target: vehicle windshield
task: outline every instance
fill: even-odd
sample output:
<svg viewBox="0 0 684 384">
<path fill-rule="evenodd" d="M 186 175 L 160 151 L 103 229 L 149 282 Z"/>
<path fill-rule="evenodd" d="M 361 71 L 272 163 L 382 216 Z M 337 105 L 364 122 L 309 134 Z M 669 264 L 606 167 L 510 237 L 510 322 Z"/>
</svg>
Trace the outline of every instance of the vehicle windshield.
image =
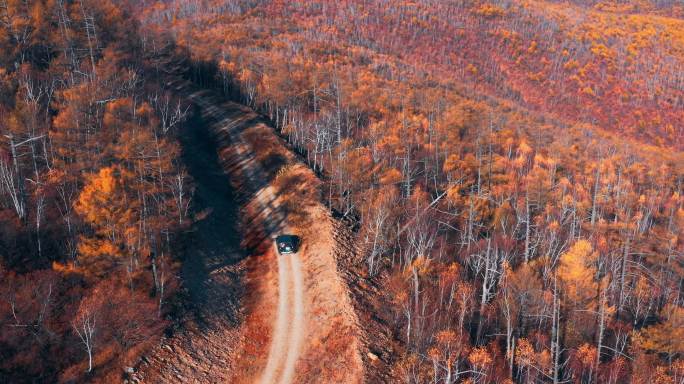
<svg viewBox="0 0 684 384">
<path fill-rule="evenodd" d="M 281 235 L 276 238 L 276 242 L 279 252 L 296 252 L 298 243 L 298 237 L 293 235 Z"/>
</svg>

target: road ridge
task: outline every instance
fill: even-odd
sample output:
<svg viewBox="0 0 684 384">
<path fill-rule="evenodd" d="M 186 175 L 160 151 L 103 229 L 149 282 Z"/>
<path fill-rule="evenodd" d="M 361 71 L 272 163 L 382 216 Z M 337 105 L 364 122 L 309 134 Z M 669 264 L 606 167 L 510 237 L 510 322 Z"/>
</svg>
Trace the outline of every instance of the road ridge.
<svg viewBox="0 0 684 384">
<path fill-rule="evenodd" d="M 293 300 L 294 302 L 292 318 L 292 326 L 290 329 L 289 342 L 284 369 L 280 383 L 285 384 L 291 383 L 293 378 L 296 364 L 302 344 L 304 331 L 303 327 L 305 322 L 304 318 L 303 291 L 303 280 L 300 253 L 288 255 L 289 262 L 293 277 Z"/>
<path fill-rule="evenodd" d="M 267 363 L 262 375 L 260 382 L 266 384 L 277 382 L 283 384 L 291 383 L 295 373 L 295 369 L 304 336 L 304 326 L 303 281 L 300 253 L 283 256 L 276 256 L 278 260 L 279 299 L 278 310 L 273 330 Z M 267 175 L 259 163 L 251 160 L 251 153 L 248 145 L 240 132 L 235 132 L 235 128 L 242 122 L 255 117 L 250 114 L 243 115 L 242 120 L 228 114 L 212 100 L 203 99 L 202 91 L 191 94 L 190 98 L 196 103 L 203 107 L 203 111 L 211 118 L 217 121 L 218 130 L 227 133 L 235 154 L 234 163 L 246 177 L 247 181 L 254 180 L 265 180 Z M 278 201 L 269 188 L 262 188 L 257 192 L 255 201 L 260 207 L 259 211 L 265 214 L 276 216 L 276 220 L 266 220 L 264 223 L 271 237 L 288 230 L 287 226 L 282 224 L 284 220 Z M 279 223 L 273 226 L 273 222 Z M 286 263 L 281 259 L 286 259 Z"/>
<path fill-rule="evenodd" d="M 279 335 L 288 335 L 288 323 L 289 285 L 288 273 L 289 263 L 282 257 L 277 257 L 279 286 L 278 297 L 279 295 L 277 317 L 270 348 L 268 360 L 260 381 L 263 384 L 270 384 L 274 382 L 274 378 L 278 370 L 282 364 L 282 360 L 275 357 L 282 355 L 286 347 L 287 338 Z"/>
<path fill-rule="evenodd" d="M 348 289 L 338 275 L 331 215 L 314 194 L 317 189 L 315 177 L 268 125 L 267 120 L 246 106 L 228 101 L 212 90 L 201 89 L 189 81 L 177 79 L 167 84 L 195 105 L 200 124 L 193 131 L 206 131 L 215 145 L 222 171 L 213 171 L 218 183 L 230 183 L 240 199 L 240 215 L 233 220 L 242 228 L 242 245 L 250 254 L 243 265 L 247 274 L 244 281 L 246 292 L 253 292 L 240 301 L 241 322 L 224 327 L 188 329 L 182 323 L 179 331 L 157 348 L 147 363 L 150 382 L 232 382 L 237 384 L 258 383 L 360 383 L 365 372 L 357 338 L 359 332 L 351 305 L 348 301 Z M 280 257 L 273 246 L 273 237 L 294 230 L 305 239 L 298 253 Z M 284 194 L 278 185 L 279 175 L 294 181 L 294 190 L 306 197 L 294 209 L 287 200 L 296 196 Z M 221 273 L 210 271 L 210 279 L 220 283 Z M 223 316 L 214 310 L 211 317 L 220 320 Z M 216 369 L 221 372 L 221 377 L 212 373 Z M 317 225 L 302 224 L 308 220 Z M 220 191 L 213 197 L 221 199 Z M 225 182 L 217 179 L 226 176 Z"/>
</svg>

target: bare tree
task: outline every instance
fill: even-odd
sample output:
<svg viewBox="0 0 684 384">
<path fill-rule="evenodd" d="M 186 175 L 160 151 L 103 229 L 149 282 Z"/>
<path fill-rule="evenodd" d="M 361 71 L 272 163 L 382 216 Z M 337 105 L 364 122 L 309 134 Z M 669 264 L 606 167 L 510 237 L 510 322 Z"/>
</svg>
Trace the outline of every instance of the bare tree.
<svg viewBox="0 0 684 384">
<path fill-rule="evenodd" d="M 162 133 L 165 134 L 183 122 L 188 117 L 189 105 L 184 108 L 183 107 L 179 98 L 175 103 L 174 103 L 171 97 L 167 92 L 164 95 L 154 94 L 149 100 L 151 104 L 155 109 L 160 119 L 161 129 Z"/>
<path fill-rule="evenodd" d="M 5 192 L 9 197 L 12 203 L 12 205 L 18 217 L 22 219 L 26 216 L 26 211 L 25 202 L 21 192 L 20 182 L 17 180 L 18 178 L 15 172 L 9 164 L 4 159 L 0 158 L 0 190 Z"/>
<path fill-rule="evenodd" d="M 90 305 L 82 303 L 75 318 L 72 322 L 72 326 L 79 338 L 88 356 L 88 368 L 87 372 L 92 372 L 92 367 L 93 355 L 96 331 L 96 315 Z"/>
<path fill-rule="evenodd" d="M 171 191 L 172 192 L 178 213 L 178 222 L 181 226 L 187 216 L 191 200 L 191 191 L 188 191 L 189 185 L 187 172 L 183 171 L 179 171 L 173 178 L 169 184 Z"/>
</svg>

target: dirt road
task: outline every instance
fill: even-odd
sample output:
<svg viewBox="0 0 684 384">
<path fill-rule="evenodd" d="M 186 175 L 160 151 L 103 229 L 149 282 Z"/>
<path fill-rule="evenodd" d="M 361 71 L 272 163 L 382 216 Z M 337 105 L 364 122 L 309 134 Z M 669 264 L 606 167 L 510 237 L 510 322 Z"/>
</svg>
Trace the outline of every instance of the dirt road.
<svg viewBox="0 0 684 384">
<path fill-rule="evenodd" d="M 293 381 L 296 366 L 304 339 L 306 325 L 304 299 L 304 274 L 302 270 L 302 260 L 304 249 L 298 253 L 276 257 L 278 266 L 278 307 L 270 344 L 266 365 L 259 381 L 263 384 L 279 383 L 288 384 Z M 191 99 L 200 106 L 216 121 L 221 125 L 221 132 L 227 134 L 233 149 L 233 155 L 231 160 L 246 178 L 242 188 L 253 188 L 256 192 L 252 203 L 260 213 L 261 219 L 254 222 L 264 225 L 265 235 L 263 242 L 269 243 L 276 234 L 291 233 L 286 216 L 280 202 L 270 186 L 264 186 L 261 181 L 270 179 L 274 170 L 265 169 L 264 164 L 255 160 L 255 148 L 242 137 L 240 130 L 235 128 L 255 118 L 254 112 L 239 108 L 237 113 L 230 113 L 231 109 L 218 107 L 213 100 L 200 94 L 192 94 Z M 274 243 L 274 254 L 277 254 Z M 260 184 L 254 186 L 256 180 Z M 234 112 L 235 105 L 231 104 Z"/>
<path fill-rule="evenodd" d="M 278 289 L 278 309 L 276 323 L 266 366 L 260 380 L 261 384 L 282 383 L 290 383 L 293 379 L 295 364 L 299 355 L 304 333 L 303 274 L 299 254 L 278 256 L 278 278 L 279 282 Z"/>
</svg>

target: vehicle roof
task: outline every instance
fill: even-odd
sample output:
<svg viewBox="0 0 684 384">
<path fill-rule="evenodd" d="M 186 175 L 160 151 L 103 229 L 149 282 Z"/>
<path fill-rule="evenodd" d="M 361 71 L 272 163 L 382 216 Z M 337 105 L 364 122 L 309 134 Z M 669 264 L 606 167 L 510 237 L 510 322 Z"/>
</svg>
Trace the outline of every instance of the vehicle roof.
<svg viewBox="0 0 684 384">
<path fill-rule="evenodd" d="M 280 235 L 276 237 L 276 241 L 279 242 L 294 242 L 297 240 L 297 236 L 293 235 Z"/>
</svg>

